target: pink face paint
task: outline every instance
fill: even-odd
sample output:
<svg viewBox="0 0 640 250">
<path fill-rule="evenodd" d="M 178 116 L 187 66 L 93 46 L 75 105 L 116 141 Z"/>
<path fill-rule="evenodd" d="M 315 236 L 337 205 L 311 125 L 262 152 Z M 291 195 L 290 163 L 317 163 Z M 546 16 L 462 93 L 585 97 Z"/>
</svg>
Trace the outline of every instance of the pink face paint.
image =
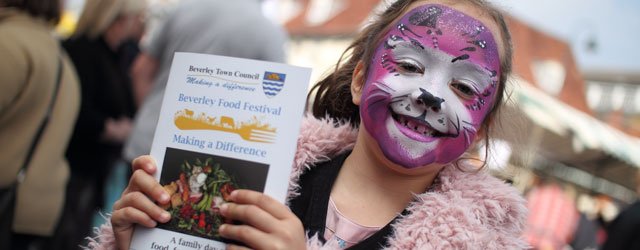
<svg viewBox="0 0 640 250">
<path fill-rule="evenodd" d="M 401 18 L 382 39 L 368 68 L 368 74 L 363 91 L 360 112 L 363 125 L 369 133 L 378 143 L 385 156 L 394 163 L 409 169 L 417 168 L 434 163 L 446 164 L 460 157 L 470 146 L 495 99 L 500 72 L 500 65 L 498 47 L 491 32 L 479 21 L 459 11 L 442 5 L 426 4 L 413 9 Z"/>
</svg>

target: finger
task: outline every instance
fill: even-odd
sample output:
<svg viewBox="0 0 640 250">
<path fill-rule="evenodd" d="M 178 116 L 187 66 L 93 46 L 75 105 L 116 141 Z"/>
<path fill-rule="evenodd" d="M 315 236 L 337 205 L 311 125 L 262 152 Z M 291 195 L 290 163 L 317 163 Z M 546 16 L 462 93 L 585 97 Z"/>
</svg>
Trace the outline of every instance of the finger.
<svg viewBox="0 0 640 250">
<path fill-rule="evenodd" d="M 127 230 L 132 228 L 134 224 L 138 224 L 142 225 L 146 227 L 155 227 L 157 224 L 157 222 L 151 218 L 148 214 L 137 209 L 133 207 L 125 207 L 120 209 L 112 211 L 111 224 L 112 222 L 114 232 Z"/>
<path fill-rule="evenodd" d="M 240 225 L 222 224 L 218 229 L 221 237 L 241 242 L 245 244 L 249 247 L 253 249 L 266 249 L 266 247 L 260 245 L 266 242 L 273 242 L 269 238 L 267 234 L 250 226 L 246 225 Z"/>
<path fill-rule="evenodd" d="M 132 239 L 133 230 L 129 230 L 131 231 L 121 232 L 114 232 L 114 234 L 116 249 L 129 249 L 130 244 L 132 240 L 131 237 Z"/>
<path fill-rule="evenodd" d="M 119 210 L 123 208 L 131 207 L 146 214 L 151 218 L 157 221 L 162 222 L 167 222 L 170 218 L 170 214 L 148 198 L 147 196 L 139 192 L 134 192 L 127 194 L 120 199 L 114 203 L 113 210 Z"/>
<path fill-rule="evenodd" d="M 288 207 L 269 196 L 259 192 L 251 190 L 243 189 L 235 190 L 230 194 L 230 200 L 236 203 L 241 204 L 251 204 L 259 207 L 277 219 L 286 219 L 294 216 Z"/>
<path fill-rule="evenodd" d="M 143 170 L 138 169 L 134 172 L 129 182 L 129 184 L 123 193 L 123 196 L 129 193 L 136 192 L 140 192 L 151 197 L 155 201 L 157 201 L 161 204 L 167 204 L 170 200 L 170 196 L 163 187 L 159 183 L 155 178 Z"/>
<path fill-rule="evenodd" d="M 143 170 L 151 175 L 155 173 L 157 169 L 157 164 L 154 158 L 148 155 L 144 155 L 138 157 L 132 161 L 132 171 L 134 172 L 139 169 Z"/>
<path fill-rule="evenodd" d="M 279 224 L 277 219 L 268 213 L 264 210 L 254 205 L 246 205 L 242 204 L 226 203 L 221 206 L 220 209 L 221 214 L 226 218 L 242 222 L 242 223 L 250 225 L 261 231 L 266 232 L 273 232 Z"/>
</svg>

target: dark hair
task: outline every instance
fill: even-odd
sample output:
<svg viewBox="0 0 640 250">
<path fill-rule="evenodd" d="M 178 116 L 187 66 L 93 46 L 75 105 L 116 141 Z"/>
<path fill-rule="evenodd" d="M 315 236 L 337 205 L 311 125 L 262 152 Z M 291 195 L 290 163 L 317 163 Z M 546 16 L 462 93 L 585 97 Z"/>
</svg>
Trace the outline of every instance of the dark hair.
<svg viewBox="0 0 640 250">
<path fill-rule="evenodd" d="M 61 17 L 61 0 L 0 0 L 0 6 L 5 7 L 14 7 L 22 10 L 37 18 L 42 18 L 45 20 L 54 24 L 57 24 Z"/>
<path fill-rule="evenodd" d="M 393 3 L 373 22 L 364 28 L 344 52 L 337 63 L 333 72 L 315 84 L 307 98 L 308 103 L 312 103 L 311 111 L 314 116 L 320 118 L 327 116 L 340 120 L 350 122 L 352 126 L 357 127 L 361 121 L 358 107 L 352 103 L 351 88 L 352 74 L 359 61 L 366 62 L 371 61 L 378 43 L 392 22 L 405 12 L 411 4 L 421 0 L 398 0 Z M 463 1 L 448 1 L 457 4 L 470 4 L 491 18 L 497 25 L 501 34 L 503 49 L 500 53 L 500 63 L 501 71 L 496 100 L 490 110 L 481 129 L 484 133 L 486 139 L 488 139 L 491 124 L 494 120 L 498 109 L 501 105 L 504 95 L 507 76 L 511 73 L 512 65 L 512 50 L 511 37 L 504 18 L 501 12 L 490 4 L 483 0 L 465 0 Z M 364 76 L 368 75 L 367 63 L 364 63 Z"/>
</svg>

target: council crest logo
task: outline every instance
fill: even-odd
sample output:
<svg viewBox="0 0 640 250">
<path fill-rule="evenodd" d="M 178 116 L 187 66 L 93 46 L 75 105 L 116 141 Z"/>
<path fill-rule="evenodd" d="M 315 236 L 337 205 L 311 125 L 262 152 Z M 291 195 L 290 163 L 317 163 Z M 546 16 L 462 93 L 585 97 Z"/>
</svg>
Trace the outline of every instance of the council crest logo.
<svg viewBox="0 0 640 250">
<path fill-rule="evenodd" d="M 286 75 L 286 74 L 271 72 L 266 71 L 264 75 L 262 86 L 263 86 L 263 90 L 265 94 L 268 98 L 271 98 L 275 96 L 281 91 L 284 86 Z"/>
</svg>

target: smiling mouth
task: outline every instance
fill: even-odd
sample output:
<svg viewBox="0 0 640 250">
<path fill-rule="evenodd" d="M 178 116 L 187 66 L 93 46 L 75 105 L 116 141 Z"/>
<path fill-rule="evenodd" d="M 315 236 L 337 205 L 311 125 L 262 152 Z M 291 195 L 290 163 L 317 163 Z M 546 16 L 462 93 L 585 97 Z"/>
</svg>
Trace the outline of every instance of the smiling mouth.
<svg viewBox="0 0 640 250">
<path fill-rule="evenodd" d="M 405 128 L 416 133 L 421 135 L 435 138 L 448 137 L 454 137 L 454 135 L 447 133 L 443 133 L 434 129 L 425 121 L 421 121 L 414 118 L 398 114 L 392 111 L 390 111 L 392 117 L 396 123 Z"/>
</svg>

